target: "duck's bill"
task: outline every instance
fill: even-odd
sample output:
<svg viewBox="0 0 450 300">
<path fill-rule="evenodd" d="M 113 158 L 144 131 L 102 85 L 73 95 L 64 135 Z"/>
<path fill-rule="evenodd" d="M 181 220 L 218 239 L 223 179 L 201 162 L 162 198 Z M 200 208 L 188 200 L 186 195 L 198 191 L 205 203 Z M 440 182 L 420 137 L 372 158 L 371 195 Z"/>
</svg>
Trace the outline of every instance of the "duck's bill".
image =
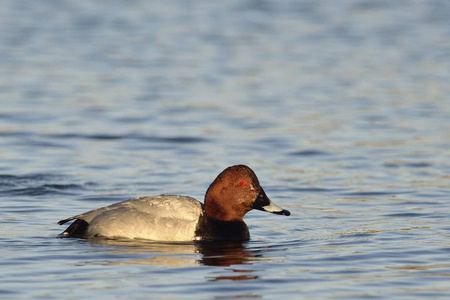
<svg viewBox="0 0 450 300">
<path fill-rule="evenodd" d="M 261 191 L 258 196 L 256 200 L 254 202 L 252 206 L 253 209 L 255 209 L 272 213 L 282 215 L 289 216 L 290 212 L 289 211 L 282 208 L 273 203 L 266 195 L 263 190 Z"/>
</svg>

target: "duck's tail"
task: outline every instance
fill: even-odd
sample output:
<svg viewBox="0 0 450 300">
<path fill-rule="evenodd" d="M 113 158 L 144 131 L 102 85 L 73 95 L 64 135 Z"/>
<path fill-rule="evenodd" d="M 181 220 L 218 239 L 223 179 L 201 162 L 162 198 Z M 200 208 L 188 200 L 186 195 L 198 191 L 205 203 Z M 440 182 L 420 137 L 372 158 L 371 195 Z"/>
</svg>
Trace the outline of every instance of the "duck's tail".
<svg viewBox="0 0 450 300">
<path fill-rule="evenodd" d="M 63 233 L 62 231 L 62 235 L 68 237 L 85 237 L 89 224 L 85 221 L 81 219 L 76 219 Z M 62 225 L 74 219 L 75 218 L 67 218 L 69 219 L 65 219 L 58 222 L 59 225 Z"/>
</svg>

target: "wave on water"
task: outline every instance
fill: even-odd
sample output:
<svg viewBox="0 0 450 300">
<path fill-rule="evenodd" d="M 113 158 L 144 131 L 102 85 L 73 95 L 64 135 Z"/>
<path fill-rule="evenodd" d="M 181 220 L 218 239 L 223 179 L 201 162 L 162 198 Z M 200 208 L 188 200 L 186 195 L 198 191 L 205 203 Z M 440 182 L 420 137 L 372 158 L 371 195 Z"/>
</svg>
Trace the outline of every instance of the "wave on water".
<svg viewBox="0 0 450 300">
<path fill-rule="evenodd" d="M 34 196 L 50 194 L 65 194 L 63 195 L 74 194 L 75 190 L 85 189 L 85 186 L 82 184 L 66 183 L 68 179 L 64 176 L 60 175 L 46 174 L 34 174 L 18 176 L 6 174 L 0 174 L 0 192 L 4 195 L 21 196 L 25 195 Z"/>
<path fill-rule="evenodd" d="M 51 138 L 66 139 L 79 139 L 102 140 L 106 141 L 113 140 L 120 140 L 125 139 L 138 140 L 157 143 L 180 143 L 182 144 L 203 143 L 210 141 L 206 138 L 191 136 L 149 136 L 137 134 L 127 134 L 123 135 L 119 134 L 88 134 L 68 133 L 63 134 L 51 134 L 46 136 Z"/>
</svg>

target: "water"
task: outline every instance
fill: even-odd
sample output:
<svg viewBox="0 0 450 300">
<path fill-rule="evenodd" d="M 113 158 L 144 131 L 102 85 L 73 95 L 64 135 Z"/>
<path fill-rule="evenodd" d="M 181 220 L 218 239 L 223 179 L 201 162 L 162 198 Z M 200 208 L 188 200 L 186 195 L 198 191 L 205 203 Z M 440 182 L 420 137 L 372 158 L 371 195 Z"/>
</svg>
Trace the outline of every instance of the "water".
<svg viewBox="0 0 450 300">
<path fill-rule="evenodd" d="M 159 1 L 87 2 L 2 0 L 0 42 L 0 298 L 42 298 L 46 299 L 108 297 L 137 299 L 320 298 L 448 298 L 450 294 L 450 224 L 449 219 L 450 155 L 450 9 L 448 1 Z M 64 228 L 55 224 L 59 219 L 136 196 L 179 193 L 202 200 L 207 187 L 222 169 L 238 162 L 253 167 L 271 200 L 292 212 L 290 218 L 251 211 L 245 218 L 253 238 L 247 243 L 209 245 L 101 240 L 57 239 Z"/>
</svg>

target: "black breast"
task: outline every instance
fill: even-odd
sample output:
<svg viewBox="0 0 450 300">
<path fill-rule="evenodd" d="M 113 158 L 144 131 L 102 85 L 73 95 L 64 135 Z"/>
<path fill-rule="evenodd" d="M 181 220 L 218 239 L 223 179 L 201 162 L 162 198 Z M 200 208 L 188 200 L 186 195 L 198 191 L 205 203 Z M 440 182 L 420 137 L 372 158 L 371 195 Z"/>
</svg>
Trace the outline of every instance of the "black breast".
<svg viewBox="0 0 450 300">
<path fill-rule="evenodd" d="M 204 214 L 200 218 L 196 229 L 195 236 L 195 240 L 204 241 L 248 241 L 250 236 L 247 225 L 242 221 L 221 221 L 210 217 Z"/>
</svg>

